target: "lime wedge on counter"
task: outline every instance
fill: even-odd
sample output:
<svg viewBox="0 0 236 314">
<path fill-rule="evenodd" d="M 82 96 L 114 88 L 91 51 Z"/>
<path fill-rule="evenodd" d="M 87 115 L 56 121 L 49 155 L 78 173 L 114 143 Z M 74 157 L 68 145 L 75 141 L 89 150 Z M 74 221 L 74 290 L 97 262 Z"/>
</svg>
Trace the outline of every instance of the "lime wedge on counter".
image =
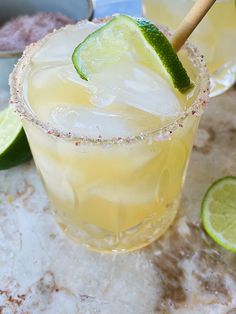
<svg viewBox="0 0 236 314">
<path fill-rule="evenodd" d="M 118 15 L 90 35 L 75 48 L 72 56 L 72 60 L 75 68 L 82 79 L 89 80 L 93 74 L 102 72 L 103 69 L 120 62 L 125 58 L 131 58 L 138 61 L 152 69 L 159 72 L 162 76 L 171 82 L 182 93 L 192 87 L 191 81 L 172 46 L 168 40 L 160 30 L 153 24 L 149 21 L 143 18 L 134 18 L 124 15 Z"/>
<path fill-rule="evenodd" d="M 213 240 L 222 246 L 226 249 L 231 251 L 236 252 L 236 177 L 231 176 L 225 177 L 218 180 L 212 184 L 206 193 L 202 202 L 202 219 L 203 225 L 206 231 L 210 236 Z"/>
<path fill-rule="evenodd" d="M 11 167 L 16 166 L 30 159 L 31 157 L 31 153 L 27 139 L 22 126 L 21 122 L 19 118 L 13 111 L 10 107 L 8 107 L 0 112 L 0 170 L 6 169 Z"/>
</svg>

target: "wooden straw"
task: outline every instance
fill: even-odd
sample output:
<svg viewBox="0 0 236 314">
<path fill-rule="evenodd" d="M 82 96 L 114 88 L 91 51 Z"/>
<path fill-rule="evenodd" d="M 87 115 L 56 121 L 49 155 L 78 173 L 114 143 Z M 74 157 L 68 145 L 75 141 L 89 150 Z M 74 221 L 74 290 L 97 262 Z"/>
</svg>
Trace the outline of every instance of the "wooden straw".
<svg viewBox="0 0 236 314">
<path fill-rule="evenodd" d="M 197 0 L 177 29 L 173 36 L 171 40 L 172 45 L 176 52 L 178 52 L 188 38 L 212 6 L 215 2 L 217 0 Z M 179 0 L 175 0 L 173 1 L 177 1 Z"/>
</svg>

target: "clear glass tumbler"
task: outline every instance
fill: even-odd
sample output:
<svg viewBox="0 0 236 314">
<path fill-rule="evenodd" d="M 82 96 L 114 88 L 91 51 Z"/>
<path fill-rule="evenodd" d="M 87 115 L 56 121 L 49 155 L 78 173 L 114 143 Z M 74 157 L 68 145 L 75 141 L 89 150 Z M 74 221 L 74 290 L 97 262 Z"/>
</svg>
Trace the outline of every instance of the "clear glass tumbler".
<svg viewBox="0 0 236 314">
<path fill-rule="evenodd" d="M 195 84 L 195 96 L 193 101 L 187 109 L 174 121 L 164 127 L 127 137 L 105 138 L 77 137 L 70 133 L 66 133 L 40 120 L 25 101 L 23 93 L 23 83 L 31 65 L 31 59 L 40 47 L 42 42 L 28 48 L 12 73 L 10 81 L 12 98 L 11 103 L 20 116 L 31 147 L 35 163 L 52 205 L 57 221 L 66 234 L 86 246 L 99 251 L 113 251 L 117 252 L 134 250 L 142 247 L 150 243 L 162 235 L 173 221 L 178 208 L 187 167 L 195 135 L 201 115 L 208 101 L 209 87 L 208 73 L 202 57 L 196 48 L 189 43 L 184 48 Z"/>
<path fill-rule="evenodd" d="M 217 0 L 216 2 L 192 34 L 190 40 L 197 45 L 206 58 L 207 65 L 211 76 L 211 96 L 216 96 L 224 92 L 234 84 L 236 80 L 236 4 L 235 0 Z M 189 10 L 194 5 L 195 0 L 143 0 L 142 10 L 145 17 L 155 22 L 155 23 L 168 25 L 170 29 L 175 30 Z"/>
</svg>

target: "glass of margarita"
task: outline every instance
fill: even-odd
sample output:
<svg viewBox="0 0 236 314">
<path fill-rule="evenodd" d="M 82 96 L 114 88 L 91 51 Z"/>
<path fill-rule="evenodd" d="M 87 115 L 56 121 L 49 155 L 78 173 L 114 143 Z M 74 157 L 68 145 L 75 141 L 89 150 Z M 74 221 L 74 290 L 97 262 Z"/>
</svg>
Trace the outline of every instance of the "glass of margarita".
<svg viewBox="0 0 236 314">
<path fill-rule="evenodd" d="M 79 77 L 72 64 L 71 56 L 74 49 L 86 36 L 100 27 L 101 23 L 82 22 L 75 25 L 66 27 L 47 36 L 38 43 L 29 47 L 15 69 L 11 77 L 12 104 L 20 116 L 29 141 L 36 165 L 52 205 L 57 221 L 66 234 L 86 246 L 99 251 L 129 251 L 140 248 L 150 243 L 162 235 L 173 221 L 179 205 L 181 190 L 183 184 L 196 130 L 198 126 L 200 116 L 208 100 L 208 75 L 204 62 L 197 49 L 188 43 L 179 55 L 195 86 L 190 93 L 182 95 L 170 86 L 151 69 L 144 67 L 137 68 L 133 63 L 120 64 L 95 77 L 92 87 Z M 168 30 L 163 31 L 169 36 Z"/>
<path fill-rule="evenodd" d="M 211 96 L 216 96 L 224 92 L 234 84 L 236 80 L 236 4 L 235 0 L 217 0 L 216 2 L 193 33 L 190 38 L 191 41 L 198 46 L 201 51 L 205 56 L 208 67 L 211 77 Z M 142 8 L 144 16 L 156 23 L 169 25 L 170 29 L 176 29 L 196 0 L 143 0 L 143 4 Z"/>
</svg>

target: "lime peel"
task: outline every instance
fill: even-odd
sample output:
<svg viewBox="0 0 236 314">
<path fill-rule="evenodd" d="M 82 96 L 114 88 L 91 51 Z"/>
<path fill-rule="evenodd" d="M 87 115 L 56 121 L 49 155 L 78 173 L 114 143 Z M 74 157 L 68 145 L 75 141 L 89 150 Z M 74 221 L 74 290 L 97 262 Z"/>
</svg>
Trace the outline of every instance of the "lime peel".
<svg viewBox="0 0 236 314">
<path fill-rule="evenodd" d="M 31 153 L 27 139 L 20 120 L 16 113 L 8 106 L 7 108 L 0 112 L 0 170 L 7 169 L 20 164 L 30 159 L 31 157 Z"/>
<path fill-rule="evenodd" d="M 182 93 L 193 87 L 189 77 L 172 46 L 169 41 L 161 31 L 151 22 L 143 18 L 135 18 L 125 15 L 119 15 L 114 17 L 104 25 L 97 30 L 86 37 L 74 50 L 72 57 L 73 64 L 76 70 L 82 79 L 87 80 L 95 73 L 101 72 L 103 68 L 120 61 L 123 56 L 131 51 L 136 54 L 132 57 L 138 57 L 142 62 L 146 63 L 155 70 L 159 70 L 166 79 L 172 82 L 175 87 Z"/>
<path fill-rule="evenodd" d="M 201 213 L 202 221 L 204 228 L 210 237 L 217 243 L 226 249 L 232 252 L 236 253 L 236 228 L 234 228 L 235 231 L 232 232 L 233 226 L 236 227 L 236 176 L 228 176 L 220 179 L 214 182 L 208 189 L 202 201 L 201 209 Z M 233 201 L 231 205 L 230 201 Z"/>
</svg>

